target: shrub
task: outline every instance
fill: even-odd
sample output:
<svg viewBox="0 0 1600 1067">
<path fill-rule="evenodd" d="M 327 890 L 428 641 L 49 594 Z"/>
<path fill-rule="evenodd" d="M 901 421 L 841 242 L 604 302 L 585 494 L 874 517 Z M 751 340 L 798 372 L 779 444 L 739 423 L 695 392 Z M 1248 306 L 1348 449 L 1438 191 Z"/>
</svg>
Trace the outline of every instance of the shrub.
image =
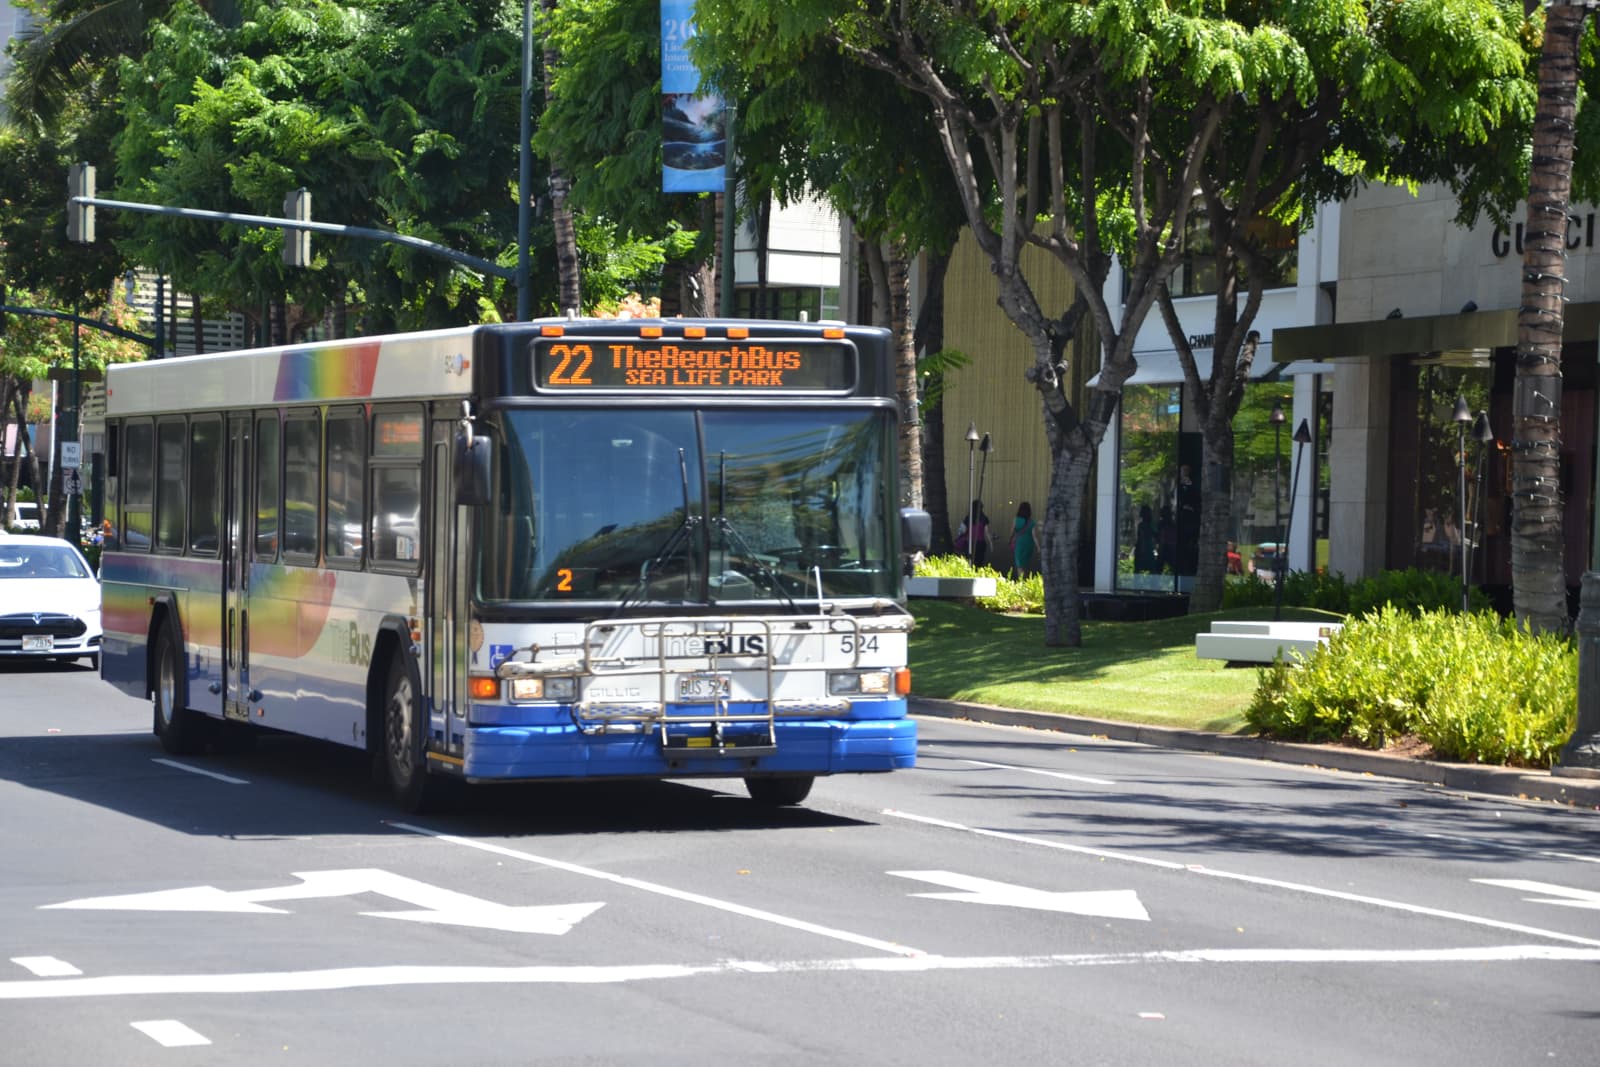
<svg viewBox="0 0 1600 1067">
<path fill-rule="evenodd" d="M 1412 568 L 1404 570 L 1385 571 L 1357 582 L 1351 588 L 1347 613 L 1354 615 L 1364 615 L 1387 604 L 1415 613 L 1426 611 L 1459 611 L 1462 603 L 1460 578 L 1441 572 Z M 1470 611 L 1487 611 L 1491 606 L 1489 599 L 1480 589 L 1472 588 L 1470 592 Z"/>
<path fill-rule="evenodd" d="M 1466 615 L 1439 610 L 1409 613 L 1389 604 L 1347 625 L 1310 657 L 1292 664 L 1279 661 L 1259 672 L 1259 684 L 1245 719 L 1261 733 L 1302 741 L 1347 741 L 1376 749 L 1403 735 L 1417 735 L 1445 758 L 1478 762 L 1550 766 L 1576 722 L 1576 651 L 1571 641 L 1555 635 L 1533 635 L 1487 611 Z"/>
<path fill-rule="evenodd" d="M 1043 590 L 1042 575 L 1034 574 L 1015 580 L 1006 577 L 988 565 L 975 567 L 967 557 L 958 555 L 945 555 L 925 558 L 917 563 L 914 574 L 919 577 L 969 578 L 987 577 L 996 579 L 996 595 L 976 598 L 977 604 L 987 610 L 999 612 L 1038 613 L 1043 611 Z"/>
<path fill-rule="evenodd" d="M 1313 608 L 1343 614 L 1349 611 L 1350 588 L 1342 575 L 1311 571 L 1288 571 L 1283 578 L 1283 604 L 1290 606 Z M 1268 578 L 1255 576 L 1233 576 L 1224 585 L 1223 609 L 1274 606 L 1277 596 L 1276 583 Z"/>
</svg>

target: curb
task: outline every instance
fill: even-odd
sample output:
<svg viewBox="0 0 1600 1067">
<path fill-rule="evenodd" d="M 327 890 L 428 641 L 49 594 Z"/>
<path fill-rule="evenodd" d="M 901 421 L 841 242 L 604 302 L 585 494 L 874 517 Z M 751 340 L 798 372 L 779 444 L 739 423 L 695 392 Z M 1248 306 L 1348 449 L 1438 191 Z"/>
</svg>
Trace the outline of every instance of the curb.
<svg viewBox="0 0 1600 1067">
<path fill-rule="evenodd" d="M 1052 713 L 1010 709 L 942 699 L 911 696 L 908 709 L 914 714 L 1085 735 L 1168 748 L 1199 751 L 1245 759 L 1257 759 L 1409 780 L 1462 791 L 1600 809 L 1600 779 L 1568 777 L 1521 768 L 1419 760 L 1374 751 L 1271 740 L 1257 736 L 1221 734 Z"/>
</svg>

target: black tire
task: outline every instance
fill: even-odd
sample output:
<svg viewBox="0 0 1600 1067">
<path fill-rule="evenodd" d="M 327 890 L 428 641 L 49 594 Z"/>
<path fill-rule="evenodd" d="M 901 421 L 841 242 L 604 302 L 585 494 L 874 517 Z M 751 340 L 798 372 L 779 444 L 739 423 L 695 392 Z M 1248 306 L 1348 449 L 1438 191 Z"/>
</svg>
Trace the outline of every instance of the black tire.
<svg viewBox="0 0 1600 1067">
<path fill-rule="evenodd" d="M 774 777 L 746 777 L 745 783 L 751 799 L 757 803 L 769 806 L 791 806 L 800 804 L 807 798 L 814 782 L 814 776 L 805 775 Z"/>
<path fill-rule="evenodd" d="M 166 752 L 176 755 L 193 755 L 203 748 L 203 723 L 197 715 L 185 706 L 186 692 L 182 651 L 172 626 L 168 623 L 162 625 L 156 636 L 152 659 L 155 677 L 152 684 L 153 730 Z"/>
<path fill-rule="evenodd" d="M 418 814 L 438 810 L 441 805 L 444 782 L 429 772 L 425 755 L 426 722 L 415 674 L 404 657 L 397 655 L 390 662 L 383 708 L 383 762 L 394 800 L 405 811 Z"/>
</svg>

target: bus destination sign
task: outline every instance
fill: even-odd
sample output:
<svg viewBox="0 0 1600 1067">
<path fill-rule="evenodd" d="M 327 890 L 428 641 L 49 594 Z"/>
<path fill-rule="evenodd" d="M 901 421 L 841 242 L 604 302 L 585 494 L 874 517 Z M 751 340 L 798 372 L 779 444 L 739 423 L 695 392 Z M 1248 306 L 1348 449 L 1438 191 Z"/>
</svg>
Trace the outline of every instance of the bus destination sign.
<svg viewBox="0 0 1600 1067">
<path fill-rule="evenodd" d="M 599 338 L 565 337 L 534 341 L 535 386 L 542 391 L 781 391 L 848 392 L 856 386 L 855 347 L 846 341 L 811 339 L 759 339 L 751 340 Z"/>
</svg>

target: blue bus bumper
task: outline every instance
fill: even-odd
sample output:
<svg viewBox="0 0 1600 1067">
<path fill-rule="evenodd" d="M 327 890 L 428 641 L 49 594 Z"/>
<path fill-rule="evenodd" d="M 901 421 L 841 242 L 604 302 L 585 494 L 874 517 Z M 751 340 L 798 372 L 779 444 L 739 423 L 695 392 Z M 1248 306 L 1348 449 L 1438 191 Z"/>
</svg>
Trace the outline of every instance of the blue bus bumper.
<svg viewBox="0 0 1600 1067">
<path fill-rule="evenodd" d="M 724 739 L 734 742 L 720 754 L 693 745 L 710 734 L 706 728 L 671 726 L 667 736 L 679 744 L 664 745 L 659 728 L 637 733 L 584 734 L 573 722 L 470 726 L 465 734 L 463 774 L 470 780 L 506 780 L 551 778 L 741 776 L 753 774 L 828 775 L 842 773 L 881 772 L 915 766 L 916 721 L 904 717 L 905 701 L 882 702 L 899 708 L 899 718 L 778 720 L 774 726 L 775 750 L 769 754 L 741 753 L 738 743 L 766 741 L 766 724 L 733 724 L 723 730 Z"/>
</svg>

